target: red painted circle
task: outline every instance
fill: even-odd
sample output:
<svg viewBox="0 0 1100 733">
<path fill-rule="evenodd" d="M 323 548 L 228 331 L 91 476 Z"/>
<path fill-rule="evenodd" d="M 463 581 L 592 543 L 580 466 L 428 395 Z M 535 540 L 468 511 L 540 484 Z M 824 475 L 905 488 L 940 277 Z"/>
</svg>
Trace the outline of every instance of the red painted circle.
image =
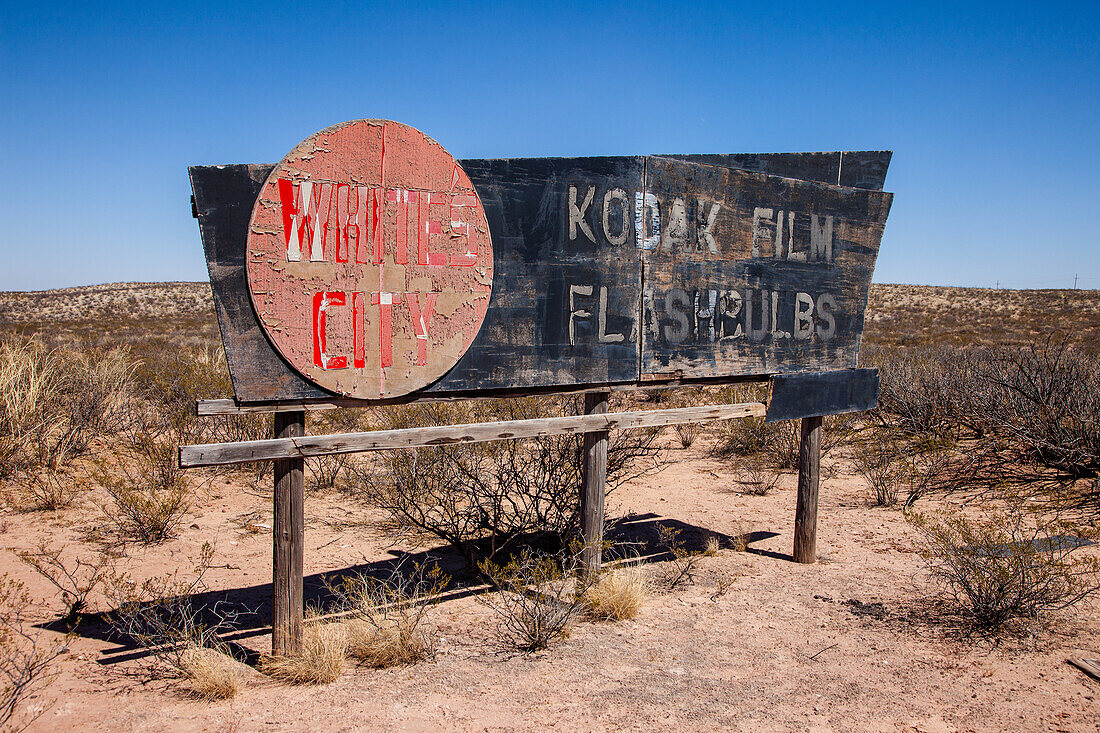
<svg viewBox="0 0 1100 733">
<path fill-rule="evenodd" d="M 272 170 L 253 208 L 247 243 L 246 266 L 251 300 L 261 325 L 279 353 L 308 380 L 337 394 L 366 399 L 400 396 L 429 385 L 451 369 L 476 337 L 488 305 L 493 280 L 493 253 L 485 213 L 467 175 L 449 153 L 429 137 L 405 124 L 381 120 L 359 120 L 332 126 L 305 139 Z"/>
</svg>

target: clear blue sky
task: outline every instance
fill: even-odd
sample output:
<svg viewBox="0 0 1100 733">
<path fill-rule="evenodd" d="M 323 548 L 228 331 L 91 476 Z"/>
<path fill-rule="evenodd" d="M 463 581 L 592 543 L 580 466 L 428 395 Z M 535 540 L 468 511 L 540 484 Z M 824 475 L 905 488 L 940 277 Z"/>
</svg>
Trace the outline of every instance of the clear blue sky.
<svg viewBox="0 0 1100 733">
<path fill-rule="evenodd" d="M 188 164 L 275 162 L 302 138 L 334 122 L 363 117 L 392 118 L 422 129 L 460 158 L 861 149 L 895 150 L 886 188 L 896 194 L 875 281 L 1013 287 L 1072 287 L 1100 288 L 1100 142 L 1100 3 L 875 3 L 649 3 L 499 5 L 486 3 L 266 3 L 253 7 L 201 2 L 118 5 L 5 3 L 0 11 L 0 153 L 3 217 L 1 289 L 38 289 L 125 280 L 205 280 L 198 229 L 189 212 Z"/>
</svg>

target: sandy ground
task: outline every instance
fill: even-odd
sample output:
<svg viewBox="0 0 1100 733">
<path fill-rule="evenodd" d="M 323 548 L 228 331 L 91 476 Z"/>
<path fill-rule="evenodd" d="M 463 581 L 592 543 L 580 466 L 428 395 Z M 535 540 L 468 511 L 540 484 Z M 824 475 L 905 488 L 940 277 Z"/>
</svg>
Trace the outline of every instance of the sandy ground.
<svg viewBox="0 0 1100 733">
<path fill-rule="evenodd" d="M 1066 663 L 1069 656 L 1100 657 L 1100 623 L 1093 603 L 1060 615 L 1038 636 L 989 641 L 918 620 L 927 591 L 911 532 L 899 510 L 869 508 L 864 489 L 839 460 L 825 459 L 841 471 L 823 484 L 816 565 L 797 565 L 790 560 L 796 479 L 788 474 L 772 494 L 762 497 L 738 494 L 730 465 L 707 457 L 702 440 L 689 450 L 673 450 L 668 468 L 622 488 L 608 497 L 609 517 L 633 516 L 624 532 L 644 535 L 659 521 L 681 528 L 688 539 L 710 532 L 730 537 L 753 533 L 748 553 L 727 549 L 700 562 L 695 584 L 669 593 L 654 593 L 634 621 L 584 623 L 566 641 L 535 655 L 502 651 L 494 637 L 492 612 L 469 595 L 434 606 L 429 621 L 442 637 L 435 662 L 381 671 L 352 668 L 333 685 L 289 687 L 252 673 L 237 698 L 219 703 L 198 702 L 176 685 L 140 679 L 140 661 L 125 661 L 131 652 L 112 641 L 77 637 L 58 678 L 33 704 L 46 707 L 33 731 L 316 731 L 405 730 L 417 731 L 635 730 L 880 731 L 1097 730 L 1100 685 Z M 217 542 L 216 567 L 207 577 L 211 587 L 258 605 L 270 592 L 270 497 L 237 477 L 213 479 L 179 539 L 155 548 L 128 551 L 127 565 L 148 576 L 189 567 L 204 539 Z M 401 544 L 389 548 L 380 518 L 334 495 L 307 495 L 306 576 L 384 560 L 395 552 L 423 550 Z M 29 548 L 46 535 L 75 549 L 99 512 L 87 504 L 55 514 L 8 515 L 0 526 L 0 543 L 9 549 Z M 24 579 L 40 599 L 56 596 L 10 553 L 0 553 L 0 570 Z M 260 629 L 240 642 L 265 651 L 271 640 Z M 53 599 L 39 608 L 42 621 L 55 617 L 60 605 Z M 668 564 L 655 561 L 645 571 L 658 576 Z"/>
</svg>

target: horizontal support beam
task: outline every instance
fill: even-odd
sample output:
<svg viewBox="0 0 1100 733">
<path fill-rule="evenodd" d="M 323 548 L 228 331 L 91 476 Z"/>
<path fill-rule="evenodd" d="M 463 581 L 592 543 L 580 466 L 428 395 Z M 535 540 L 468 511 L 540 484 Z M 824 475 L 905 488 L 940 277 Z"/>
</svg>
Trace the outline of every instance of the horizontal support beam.
<svg viewBox="0 0 1100 733">
<path fill-rule="evenodd" d="M 437 395 L 417 393 L 408 397 L 390 400 L 370 401 L 351 398 L 332 397 L 323 399 L 283 400 L 276 402 L 238 403 L 234 398 L 199 400 L 196 404 L 196 415 L 201 416 L 260 414 L 294 411 L 317 411 L 341 408 L 363 408 L 386 405 L 541 396 L 559 396 L 576 395 L 594 391 L 631 392 L 673 388 L 687 386 L 716 386 L 733 384 L 766 382 L 770 376 L 741 376 L 695 379 L 688 380 L 661 375 L 651 377 L 645 382 L 594 386 L 552 387 L 542 389 L 484 390 L 472 392 Z"/>
<path fill-rule="evenodd" d="M 400 448 L 410 448 L 522 438 L 530 438 L 613 429 L 632 429 L 765 415 L 766 407 L 761 402 L 691 407 L 661 410 L 595 414 L 365 432 L 185 446 L 179 448 L 179 464 L 181 468 L 222 465 L 279 459 L 320 456 Z"/>
</svg>

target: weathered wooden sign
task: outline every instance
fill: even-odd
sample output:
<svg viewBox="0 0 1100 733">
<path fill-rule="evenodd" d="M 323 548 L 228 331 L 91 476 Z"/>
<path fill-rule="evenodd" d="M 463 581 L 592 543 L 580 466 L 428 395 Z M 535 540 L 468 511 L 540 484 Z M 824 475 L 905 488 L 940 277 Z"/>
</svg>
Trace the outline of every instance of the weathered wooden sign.
<svg viewBox="0 0 1100 733">
<path fill-rule="evenodd" d="M 361 121 L 332 127 L 307 139 L 276 166 L 192 167 L 195 201 L 237 400 L 243 403 L 325 399 L 337 395 L 370 399 L 554 389 L 838 370 L 856 366 L 869 285 L 892 195 L 881 191 L 890 154 L 880 152 L 725 156 L 665 156 L 454 161 L 440 146 L 413 129 L 393 122 Z"/>
<path fill-rule="evenodd" d="M 584 433 L 580 498 L 583 565 L 592 574 L 600 568 L 608 431 L 753 416 L 769 420 L 802 419 L 793 560 L 814 562 L 821 415 L 872 408 L 877 400 L 877 371 L 855 369 L 869 285 L 892 196 L 881 192 L 890 152 L 666 156 L 455 161 L 440 145 L 408 126 L 383 120 L 360 120 L 328 128 L 304 140 L 277 165 L 191 167 L 194 215 L 198 217 L 236 400 L 225 412 L 276 411 L 273 439 L 180 447 L 181 467 L 274 460 L 272 649 L 276 655 L 300 651 L 303 625 L 304 457 L 456 443 Z M 585 415 L 304 437 L 306 405 L 555 391 L 585 390 Z M 768 402 L 608 414 L 608 387 L 772 376 Z"/>
</svg>

